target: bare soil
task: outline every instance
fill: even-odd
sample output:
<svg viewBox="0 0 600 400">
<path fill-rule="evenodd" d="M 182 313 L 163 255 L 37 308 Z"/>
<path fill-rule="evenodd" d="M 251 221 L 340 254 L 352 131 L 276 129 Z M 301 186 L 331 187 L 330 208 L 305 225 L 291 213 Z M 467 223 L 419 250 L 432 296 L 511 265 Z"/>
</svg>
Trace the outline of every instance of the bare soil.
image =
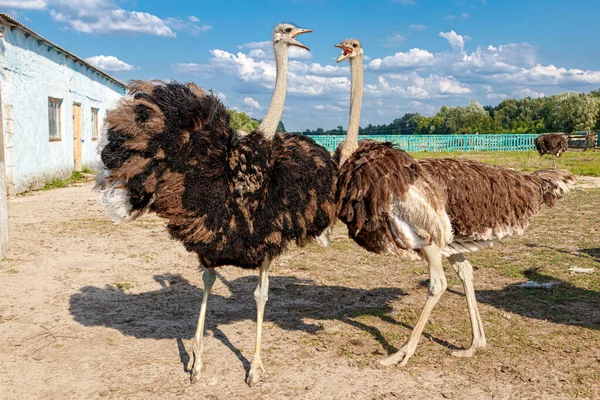
<svg viewBox="0 0 600 400">
<path fill-rule="evenodd" d="M 400 347 L 415 323 L 427 293 L 425 264 L 366 253 L 347 238 L 344 226 L 336 226 L 333 245 L 325 250 L 314 246 L 291 250 L 282 256 L 273 270 L 263 338 L 263 361 L 269 373 L 255 389 L 243 383 L 254 347 L 256 273 L 232 267 L 221 268 L 209 302 L 203 376 L 193 386 L 185 369 L 202 294 L 202 282 L 196 258 L 168 237 L 162 220 L 148 215 L 129 225 L 113 225 L 96 201 L 90 184 L 34 193 L 18 197 L 9 204 L 12 248 L 0 265 L 0 399 L 94 399 L 98 398 L 157 399 L 347 399 L 535 399 L 600 398 L 600 191 L 597 179 L 589 178 L 554 209 L 544 211 L 525 234 L 469 257 L 477 268 L 475 284 L 489 346 L 468 360 L 449 356 L 452 349 L 469 345 L 470 329 L 463 290 L 452 269 L 448 268 L 449 289 L 434 311 L 419 347 L 407 367 L 380 368 L 376 361 Z M 552 290 L 523 289 L 517 285 L 528 280 L 558 282 Z M 588 273 L 568 272 L 574 266 L 594 269 Z"/>
</svg>

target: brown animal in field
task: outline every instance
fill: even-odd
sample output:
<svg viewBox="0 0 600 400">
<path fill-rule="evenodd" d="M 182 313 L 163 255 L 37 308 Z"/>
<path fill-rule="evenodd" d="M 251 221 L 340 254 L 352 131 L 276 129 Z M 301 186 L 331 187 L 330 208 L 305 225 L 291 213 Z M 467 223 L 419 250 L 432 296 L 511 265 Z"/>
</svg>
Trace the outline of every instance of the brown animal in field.
<svg viewBox="0 0 600 400">
<path fill-rule="evenodd" d="M 430 277 L 428 298 L 410 336 L 398 352 L 382 360 L 383 365 L 399 364 L 404 366 L 416 350 L 419 339 L 434 307 L 448 286 L 441 260 L 445 256 L 458 274 L 464 288 L 472 330 L 472 342 L 469 348 L 453 352 L 454 356 L 469 357 L 487 344 L 477 305 L 473 282 L 473 269 L 464 254 L 489 247 L 505 237 L 522 234 L 535 214 L 544 206 L 552 207 L 575 182 L 574 176 L 567 171 L 552 169 L 536 171 L 530 174 L 521 174 L 509 169 L 469 160 L 437 159 L 417 160 L 391 144 L 368 140 L 358 141 L 358 132 L 363 76 L 362 57 L 363 51 L 358 40 L 345 40 L 339 46 L 344 52 L 337 60 L 350 59 L 352 77 L 350 122 L 346 139 L 338 148 L 334 157 L 340 164 L 337 196 L 338 218 L 347 225 L 349 236 L 358 244 L 370 252 L 381 253 L 387 252 L 413 259 L 423 259 L 428 262 Z"/>
<path fill-rule="evenodd" d="M 560 157 L 563 152 L 567 151 L 568 147 L 567 137 L 564 134 L 552 133 L 549 134 L 544 134 L 537 137 L 534 142 L 536 148 L 540 156 L 547 154 L 551 154 L 552 156 L 553 168 L 556 168 L 556 162 L 554 157 Z"/>
</svg>

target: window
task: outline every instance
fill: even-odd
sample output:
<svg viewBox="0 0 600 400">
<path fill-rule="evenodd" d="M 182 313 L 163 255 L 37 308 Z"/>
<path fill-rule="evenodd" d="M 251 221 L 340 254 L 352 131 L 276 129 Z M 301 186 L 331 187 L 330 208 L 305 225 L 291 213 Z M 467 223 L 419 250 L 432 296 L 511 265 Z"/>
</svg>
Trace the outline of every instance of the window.
<svg viewBox="0 0 600 400">
<path fill-rule="evenodd" d="M 62 100 L 50 97 L 48 99 L 48 107 L 49 129 L 49 141 L 61 141 L 61 106 Z"/>
<path fill-rule="evenodd" d="M 98 113 L 99 109 L 95 108 L 91 108 L 91 122 L 92 136 L 92 140 L 95 141 L 98 139 L 99 126 L 98 117 Z"/>
</svg>

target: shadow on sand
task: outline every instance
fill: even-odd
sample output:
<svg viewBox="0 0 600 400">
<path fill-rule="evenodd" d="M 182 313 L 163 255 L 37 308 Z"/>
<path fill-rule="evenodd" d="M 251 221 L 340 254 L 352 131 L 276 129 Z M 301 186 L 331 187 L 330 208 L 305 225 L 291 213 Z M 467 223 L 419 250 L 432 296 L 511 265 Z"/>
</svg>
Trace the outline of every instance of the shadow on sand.
<svg viewBox="0 0 600 400">
<path fill-rule="evenodd" d="M 111 286 L 101 288 L 89 286 L 72 295 L 70 301 L 70 311 L 76 321 L 86 326 L 103 326 L 118 330 L 124 334 L 138 338 L 177 339 L 181 360 L 185 367 L 189 358 L 181 339 L 192 339 L 194 334 L 203 291 L 178 275 L 164 274 L 153 277 L 162 286 L 158 290 L 137 294 L 131 294 Z M 306 323 L 304 319 L 339 320 L 371 333 L 389 353 L 397 351 L 384 337 L 377 328 L 360 323 L 351 318 L 361 315 L 376 315 L 395 324 L 394 319 L 386 315 L 392 311 L 391 303 L 405 294 L 401 289 L 391 288 L 360 289 L 337 286 L 315 285 L 313 281 L 281 276 L 270 276 L 270 290 L 265 315 L 265 321 L 271 321 L 287 331 L 297 330 L 313 333 L 323 329 L 321 324 Z M 218 274 L 219 278 L 228 288 L 232 295 L 226 297 L 211 293 L 208 306 L 206 328 L 233 352 L 248 370 L 249 362 L 220 329 L 218 325 L 256 319 L 256 307 L 253 295 L 258 279 L 255 275 L 248 276 L 229 281 Z"/>
<path fill-rule="evenodd" d="M 86 326 L 105 326 L 137 338 L 176 339 L 184 369 L 189 357 L 182 340 L 193 338 L 203 291 L 178 275 L 164 274 L 153 278 L 162 285 L 160 289 L 139 294 L 131 294 L 113 287 L 100 288 L 87 286 L 71 296 L 70 311 L 76 321 Z M 281 276 L 271 276 L 269 299 L 265 313 L 265 319 L 289 331 L 297 330 L 313 333 L 323 329 L 321 324 L 306 323 L 306 320 L 339 320 L 371 334 L 389 355 L 398 350 L 386 340 L 378 328 L 357 321 L 355 317 L 363 315 L 374 315 L 389 323 L 397 324 L 411 330 L 411 326 L 390 316 L 393 302 L 406 293 L 396 288 L 361 289 L 338 286 L 315 285 L 313 281 Z M 600 292 L 582 289 L 563 281 L 559 281 L 551 290 L 522 288 L 516 283 L 499 290 L 477 290 L 477 300 L 512 313 L 560 324 L 580 326 L 591 329 L 600 329 Z M 206 328 L 235 354 L 248 371 L 250 363 L 217 326 L 256 318 L 253 292 L 257 283 L 257 275 L 247 276 L 230 281 L 219 275 L 220 280 L 229 288 L 230 296 L 210 294 Z M 538 282 L 558 281 L 552 277 L 535 272 L 526 273 L 526 278 Z M 424 336 L 450 349 L 457 349 L 454 345 L 424 332 Z M 453 293 L 462 296 L 461 292 L 449 291 L 448 295 Z"/>
<path fill-rule="evenodd" d="M 488 304 L 503 310 L 530 318 L 548 321 L 556 324 L 571 325 L 600 330 L 600 292 L 580 288 L 568 282 L 534 271 L 528 271 L 523 275 L 526 279 L 539 283 L 552 282 L 556 284 L 549 289 L 533 289 L 520 287 L 521 283 L 511 284 L 500 290 L 476 290 L 477 302 Z M 462 293 L 452 292 L 462 296 Z"/>
</svg>

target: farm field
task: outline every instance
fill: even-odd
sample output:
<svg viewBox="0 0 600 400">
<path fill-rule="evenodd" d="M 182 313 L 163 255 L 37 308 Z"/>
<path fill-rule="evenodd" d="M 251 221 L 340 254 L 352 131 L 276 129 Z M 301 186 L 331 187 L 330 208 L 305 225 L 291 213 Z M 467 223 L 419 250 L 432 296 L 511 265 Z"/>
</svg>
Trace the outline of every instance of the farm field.
<svg viewBox="0 0 600 400">
<path fill-rule="evenodd" d="M 418 159 L 427 158 L 467 158 L 515 169 L 522 171 L 531 171 L 544 168 L 552 168 L 551 156 L 540 157 L 536 151 L 528 151 L 526 152 L 410 152 L 411 156 Z M 585 176 L 600 176 L 600 152 L 573 150 L 569 150 L 557 158 L 557 168 L 566 169 L 576 175 Z"/>
<path fill-rule="evenodd" d="M 401 399 L 593 399 L 600 396 L 600 179 L 588 178 L 553 209 L 543 211 L 522 237 L 508 239 L 495 247 L 470 256 L 475 270 L 475 287 L 489 346 L 469 359 L 453 358 L 449 351 L 470 343 L 470 327 L 462 285 L 447 263 L 448 290 L 435 309 L 415 355 L 405 368 L 380 368 L 376 361 L 402 346 L 417 318 L 427 294 L 425 263 L 366 253 L 347 238 L 344 225 L 336 225 L 332 247 L 293 248 L 282 256 L 273 269 L 263 337 L 263 361 L 269 375 L 253 389 L 243 382 L 254 349 L 256 273 L 231 267 L 221 268 L 209 302 L 203 376 L 192 386 L 185 370 L 202 295 L 202 282 L 196 258 L 168 237 L 162 220 L 148 215 L 128 225 L 112 225 L 93 194 L 91 182 L 20 196 L 9 204 L 12 248 L 0 265 L 0 399 L 44 398 L 245 399 Z M 557 283 L 549 290 L 518 287 L 528 280 Z M 509 161 L 495 154 L 498 158 L 485 160 L 506 165 Z M 595 270 L 591 273 L 569 272 L 574 267 Z M 550 166 L 549 157 L 530 167 Z"/>
</svg>

